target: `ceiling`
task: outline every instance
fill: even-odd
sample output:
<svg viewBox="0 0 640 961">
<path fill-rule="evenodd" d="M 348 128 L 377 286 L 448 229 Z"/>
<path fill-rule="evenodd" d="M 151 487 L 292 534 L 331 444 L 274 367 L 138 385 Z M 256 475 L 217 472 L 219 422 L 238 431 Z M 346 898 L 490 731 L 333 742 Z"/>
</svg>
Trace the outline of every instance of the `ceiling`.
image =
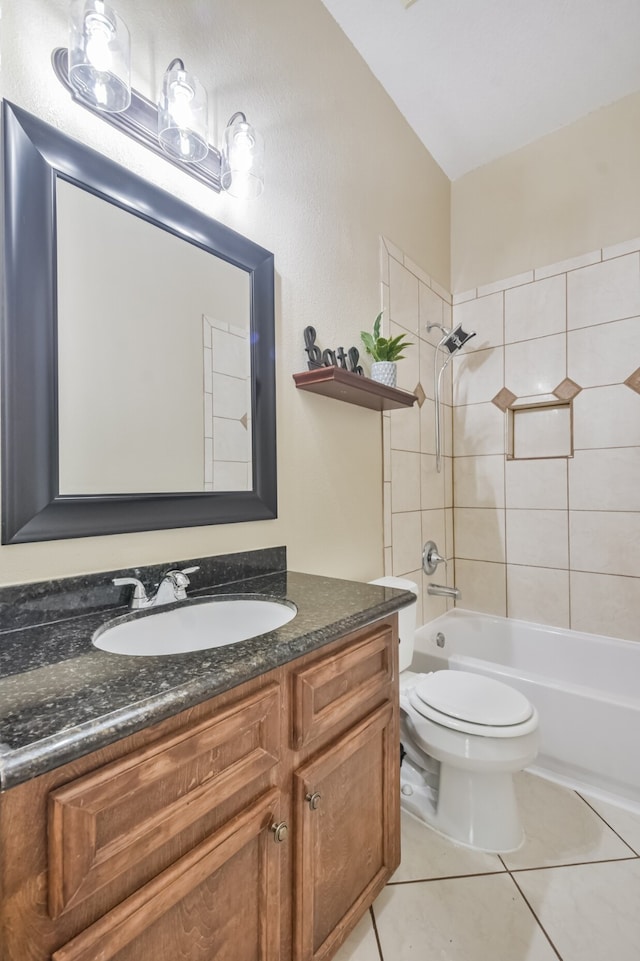
<svg viewBox="0 0 640 961">
<path fill-rule="evenodd" d="M 640 90 L 640 0 L 412 0 L 356 0 L 322 0 L 325 5 L 442 169 L 453 180 L 476 168 L 571 123 L 593 111 Z"/>
</svg>

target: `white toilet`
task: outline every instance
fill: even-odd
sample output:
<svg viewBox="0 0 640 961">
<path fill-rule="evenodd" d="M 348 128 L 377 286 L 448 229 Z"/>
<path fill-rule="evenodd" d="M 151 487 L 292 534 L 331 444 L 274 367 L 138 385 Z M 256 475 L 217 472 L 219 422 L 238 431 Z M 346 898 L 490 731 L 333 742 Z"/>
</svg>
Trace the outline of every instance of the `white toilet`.
<svg viewBox="0 0 640 961">
<path fill-rule="evenodd" d="M 407 670 L 412 660 L 417 604 L 399 610 L 401 739 L 404 754 L 401 767 L 401 805 L 439 833 L 471 848 L 496 853 L 517 850 L 525 840 L 514 793 L 513 775 L 535 759 L 538 748 L 538 714 L 525 696 L 500 681 L 463 671 L 446 670 L 419 675 Z M 416 584 L 407 580 L 389 577 L 371 583 L 417 592 Z"/>
</svg>

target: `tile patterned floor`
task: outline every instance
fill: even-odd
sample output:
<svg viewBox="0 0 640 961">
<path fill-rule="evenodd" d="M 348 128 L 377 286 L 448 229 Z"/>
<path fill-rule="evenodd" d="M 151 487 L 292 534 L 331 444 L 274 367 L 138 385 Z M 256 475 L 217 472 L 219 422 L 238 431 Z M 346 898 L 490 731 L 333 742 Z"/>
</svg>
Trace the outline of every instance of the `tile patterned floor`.
<svg viewBox="0 0 640 961">
<path fill-rule="evenodd" d="M 401 866 L 336 957 L 336 961 L 640 961 L 640 816 L 592 799 L 524 772 L 517 777 L 517 791 L 527 839 L 520 851 L 502 856 L 477 853 L 447 841 L 403 813 L 403 858 Z"/>
</svg>

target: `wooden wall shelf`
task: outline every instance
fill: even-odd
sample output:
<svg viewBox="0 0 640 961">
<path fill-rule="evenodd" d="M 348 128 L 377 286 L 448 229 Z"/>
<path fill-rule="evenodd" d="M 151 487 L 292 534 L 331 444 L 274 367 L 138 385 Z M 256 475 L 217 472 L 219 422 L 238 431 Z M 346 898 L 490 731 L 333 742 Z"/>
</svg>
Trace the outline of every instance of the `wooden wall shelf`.
<svg viewBox="0 0 640 961">
<path fill-rule="evenodd" d="M 386 386 L 363 376 L 355 374 L 340 367 L 324 367 L 293 374 L 293 378 L 297 388 L 307 390 L 370 409 L 381 411 L 412 406 L 416 399 L 415 395 L 407 391 Z"/>
</svg>

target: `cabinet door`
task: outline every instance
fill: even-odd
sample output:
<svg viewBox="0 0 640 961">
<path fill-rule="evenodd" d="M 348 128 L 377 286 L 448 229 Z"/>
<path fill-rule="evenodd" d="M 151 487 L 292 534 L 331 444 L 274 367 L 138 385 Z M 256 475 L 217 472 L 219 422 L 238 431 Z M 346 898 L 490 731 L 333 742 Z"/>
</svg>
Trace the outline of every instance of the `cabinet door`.
<svg viewBox="0 0 640 961">
<path fill-rule="evenodd" d="M 277 843 L 272 826 L 279 820 L 279 792 L 275 790 L 265 795 L 186 855 L 79 935 L 53 953 L 52 961 L 172 961 L 187 958 L 191 961 L 280 961 L 280 907 L 279 880 L 281 844 Z"/>
<path fill-rule="evenodd" d="M 297 817 L 294 898 L 295 935 L 295 961 L 320 961 L 331 956 L 366 908 L 380 891 L 399 863 L 399 746 L 394 708 L 387 702 L 297 771 L 294 776 L 294 810 Z"/>
</svg>

